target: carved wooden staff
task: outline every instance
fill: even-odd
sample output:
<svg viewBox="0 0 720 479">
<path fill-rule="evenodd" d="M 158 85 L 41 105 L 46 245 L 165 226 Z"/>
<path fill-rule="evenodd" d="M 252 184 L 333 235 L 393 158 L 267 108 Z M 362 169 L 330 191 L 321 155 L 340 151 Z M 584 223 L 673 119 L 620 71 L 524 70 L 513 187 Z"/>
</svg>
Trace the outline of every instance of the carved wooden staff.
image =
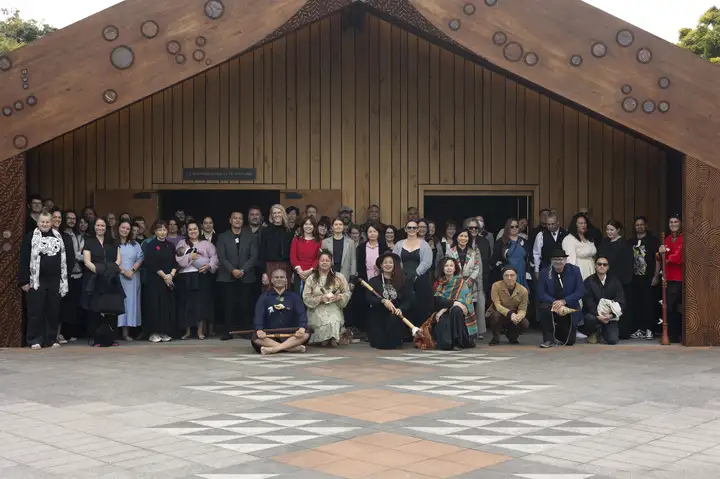
<svg viewBox="0 0 720 479">
<path fill-rule="evenodd" d="M 670 345 L 668 330 L 667 311 L 667 291 L 666 268 L 666 253 L 657 253 L 660 255 L 662 263 L 662 332 L 661 345 Z M 664 231 L 661 235 L 661 243 L 664 247 L 665 241 L 665 235 Z"/>
<path fill-rule="evenodd" d="M 263 332 L 270 333 L 287 333 L 291 335 L 287 337 L 293 336 L 296 331 L 300 328 L 297 327 L 290 328 L 282 328 L 268 329 Z M 236 335 L 240 336 L 245 335 L 251 335 L 257 331 L 254 329 L 248 330 L 232 331 L 228 334 L 232 335 Z M 314 330 L 310 327 L 305 327 L 306 333 L 312 334 Z M 268 333 L 268 337 L 286 337 L 279 335 L 271 336 Z"/>
<path fill-rule="evenodd" d="M 419 328 L 412 324 L 408 319 L 401 315 L 400 318 L 411 330 L 414 337 L 422 334 Z M 368 283 L 361 279 L 359 279 L 360 284 L 382 301 L 385 298 L 373 289 Z"/>
</svg>

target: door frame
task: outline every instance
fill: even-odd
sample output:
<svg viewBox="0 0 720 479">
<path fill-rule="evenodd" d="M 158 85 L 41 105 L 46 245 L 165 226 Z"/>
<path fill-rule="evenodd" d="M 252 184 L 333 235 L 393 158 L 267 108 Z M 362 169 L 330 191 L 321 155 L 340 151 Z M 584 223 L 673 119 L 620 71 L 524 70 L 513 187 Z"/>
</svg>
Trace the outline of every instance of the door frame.
<svg viewBox="0 0 720 479">
<path fill-rule="evenodd" d="M 539 204 L 537 200 L 539 197 L 539 185 L 418 185 L 419 199 L 419 203 L 418 207 L 421 212 L 424 211 L 425 196 L 526 196 L 531 198 L 533 210 L 533 218 L 528 218 L 531 225 L 534 224 L 534 220 L 539 217 Z"/>
</svg>

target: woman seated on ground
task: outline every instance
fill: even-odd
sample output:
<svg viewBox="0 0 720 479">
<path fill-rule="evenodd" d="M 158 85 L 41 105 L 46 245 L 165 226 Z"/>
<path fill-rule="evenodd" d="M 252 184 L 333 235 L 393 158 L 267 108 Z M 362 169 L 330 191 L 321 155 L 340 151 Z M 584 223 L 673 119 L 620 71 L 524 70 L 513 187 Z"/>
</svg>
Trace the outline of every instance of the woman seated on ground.
<svg viewBox="0 0 720 479">
<path fill-rule="evenodd" d="M 310 338 L 310 343 L 333 347 L 338 346 L 344 324 L 343 310 L 348 304 L 351 294 L 347 281 L 341 273 L 333 271 L 333 254 L 326 250 L 321 250 L 318 257 L 318 264 L 314 271 L 305 282 L 302 297 L 307 309 L 308 325 L 315 331 Z"/>
<path fill-rule="evenodd" d="M 372 277 L 369 281 L 369 285 L 382 296 L 382 300 L 369 291 L 367 293 L 367 301 L 370 307 L 367 317 L 368 323 L 368 334 L 371 347 L 379 349 L 389 349 L 400 348 L 407 333 L 407 328 L 400 318 L 406 311 L 410 311 L 414 298 L 413 286 L 411 282 L 405 282 L 400 258 L 391 252 L 387 252 L 379 256 L 375 263 L 381 274 Z"/>
<path fill-rule="evenodd" d="M 471 292 L 462 276 L 462 271 L 458 262 L 451 258 L 445 258 L 442 262 L 442 275 L 435 284 L 434 303 L 435 312 L 431 320 L 432 336 L 437 344 L 436 348 L 442 350 L 456 350 L 475 347 L 474 337 L 477 333 L 477 325 Z"/>
</svg>

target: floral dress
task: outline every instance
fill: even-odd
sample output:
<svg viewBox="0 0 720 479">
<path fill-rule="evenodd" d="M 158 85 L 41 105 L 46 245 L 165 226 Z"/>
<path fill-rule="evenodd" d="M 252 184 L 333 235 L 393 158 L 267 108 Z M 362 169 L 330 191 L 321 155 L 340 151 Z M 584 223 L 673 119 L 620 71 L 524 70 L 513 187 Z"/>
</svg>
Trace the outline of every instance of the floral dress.
<svg viewBox="0 0 720 479">
<path fill-rule="evenodd" d="M 344 326 L 344 319 L 343 310 L 351 299 L 351 293 L 347 281 L 341 273 L 335 273 L 335 281 L 329 285 L 327 275 L 320 275 L 313 273 L 306 281 L 302 296 L 307 309 L 308 325 L 315 330 L 310 339 L 310 343 L 319 343 L 333 339 L 340 340 L 342 330 Z M 341 298 L 337 301 L 327 304 L 322 301 L 322 296 L 328 293 L 332 293 Z"/>
</svg>

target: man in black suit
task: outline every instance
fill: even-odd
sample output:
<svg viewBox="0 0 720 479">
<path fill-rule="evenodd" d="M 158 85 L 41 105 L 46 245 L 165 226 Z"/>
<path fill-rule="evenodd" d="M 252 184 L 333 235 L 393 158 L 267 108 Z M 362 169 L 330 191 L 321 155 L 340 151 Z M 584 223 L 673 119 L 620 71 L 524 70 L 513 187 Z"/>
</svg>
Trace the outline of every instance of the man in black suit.
<svg viewBox="0 0 720 479">
<path fill-rule="evenodd" d="M 233 339 L 229 332 L 234 330 L 236 326 L 242 329 L 252 329 L 252 322 L 253 306 L 250 298 L 252 286 L 256 281 L 255 266 L 258 259 L 257 237 L 247 228 L 243 229 L 243 215 L 239 212 L 233 212 L 230 217 L 230 229 L 219 235 L 217 245 L 217 253 L 220 266 L 217 280 L 223 289 L 224 319 L 222 340 Z"/>
</svg>

